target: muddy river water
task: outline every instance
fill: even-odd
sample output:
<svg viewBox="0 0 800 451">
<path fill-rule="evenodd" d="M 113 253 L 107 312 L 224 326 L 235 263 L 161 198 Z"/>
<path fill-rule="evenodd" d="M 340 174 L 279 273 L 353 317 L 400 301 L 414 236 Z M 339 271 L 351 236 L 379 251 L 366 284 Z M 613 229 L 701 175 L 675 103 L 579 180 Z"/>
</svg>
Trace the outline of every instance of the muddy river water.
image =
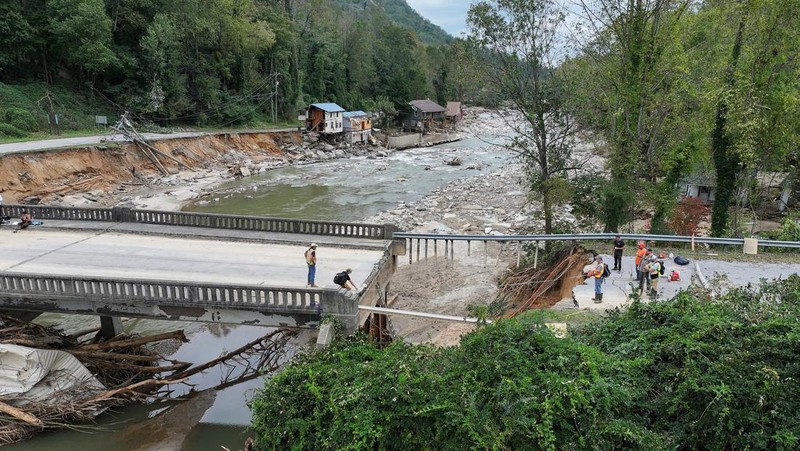
<svg viewBox="0 0 800 451">
<path fill-rule="evenodd" d="M 510 155 L 477 139 L 467 139 L 455 143 L 391 153 L 387 158 L 371 159 L 364 157 L 336 160 L 277 169 L 224 184 L 211 194 L 188 206 L 186 211 L 194 211 L 342 221 L 362 221 L 384 210 L 390 210 L 401 201 L 413 202 L 453 180 L 492 171 L 509 161 Z M 263 384 L 262 378 L 223 389 L 205 392 L 186 401 L 130 406 L 102 415 L 89 430 L 79 431 L 62 430 L 41 434 L 33 439 L 4 449 L 29 451 L 48 450 L 114 451 L 137 450 L 201 450 L 240 449 L 248 435 L 250 412 L 246 403 Z M 183 329 L 191 341 L 181 346 L 170 358 L 197 363 L 205 362 L 267 333 L 264 327 L 212 325 L 145 320 L 130 320 L 125 323 L 126 331 L 146 334 Z M 83 329 L 98 320 L 93 317 L 46 315 L 41 321 L 71 330 Z M 190 379 L 196 392 L 221 383 L 224 370 L 215 368 Z M 314 334 L 307 331 L 294 340 L 287 351 L 291 355 L 295 350 L 314 342 Z M 179 397 L 190 393 L 189 386 L 177 386 L 173 395 Z M 444 163 L 457 157 L 462 161 L 461 166 L 451 166 Z"/>
</svg>

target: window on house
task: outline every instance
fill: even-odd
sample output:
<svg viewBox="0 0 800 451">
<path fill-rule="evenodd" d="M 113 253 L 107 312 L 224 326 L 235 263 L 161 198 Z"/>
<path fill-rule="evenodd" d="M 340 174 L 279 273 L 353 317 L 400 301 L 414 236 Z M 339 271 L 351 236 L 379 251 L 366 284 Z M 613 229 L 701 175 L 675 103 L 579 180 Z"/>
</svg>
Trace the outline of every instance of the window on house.
<svg viewBox="0 0 800 451">
<path fill-rule="evenodd" d="M 710 199 L 711 191 L 711 187 L 707 186 L 699 186 L 698 193 L 698 197 L 703 200 L 705 201 L 709 201 Z"/>
</svg>

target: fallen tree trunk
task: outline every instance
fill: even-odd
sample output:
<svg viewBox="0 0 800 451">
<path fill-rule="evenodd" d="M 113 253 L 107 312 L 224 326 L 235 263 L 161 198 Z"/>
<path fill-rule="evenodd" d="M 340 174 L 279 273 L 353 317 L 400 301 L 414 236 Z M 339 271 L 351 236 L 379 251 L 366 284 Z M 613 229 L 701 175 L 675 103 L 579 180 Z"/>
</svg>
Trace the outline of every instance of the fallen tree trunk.
<svg viewBox="0 0 800 451">
<path fill-rule="evenodd" d="M 30 425 L 35 426 L 42 426 L 42 422 L 36 417 L 24 411 L 9 405 L 1 401 L 0 402 L 0 412 L 5 413 Z"/>
<path fill-rule="evenodd" d="M 127 347 L 139 346 L 153 342 L 171 339 L 179 340 L 185 343 L 189 341 L 182 330 L 150 336 L 132 338 L 85 345 L 80 346 L 78 349 L 82 351 L 99 350 L 103 350 Z"/>
</svg>

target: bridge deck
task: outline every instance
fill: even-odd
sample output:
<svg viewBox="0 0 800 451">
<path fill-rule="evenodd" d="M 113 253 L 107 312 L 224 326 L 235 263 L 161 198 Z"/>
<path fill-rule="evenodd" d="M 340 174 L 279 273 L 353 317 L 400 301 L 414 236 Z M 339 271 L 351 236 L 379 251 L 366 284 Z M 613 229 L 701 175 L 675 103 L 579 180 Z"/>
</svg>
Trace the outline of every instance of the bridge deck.
<svg viewBox="0 0 800 451">
<path fill-rule="evenodd" d="M 0 272 L 71 276 L 106 277 L 120 279 L 149 279 L 294 288 L 305 287 L 307 270 L 302 253 L 310 240 L 318 243 L 319 266 L 317 272 L 317 284 L 322 287 L 335 287 L 332 281 L 334 274 L 348 267 L 353 268 L 353 279 L 361 284 L 385 254 L 386 242 L 373 240 L 171 226 L 73 221 L 47 221 L 43 225 L 12 233 L 12 226 L 0 226 Z"/>
</svg>

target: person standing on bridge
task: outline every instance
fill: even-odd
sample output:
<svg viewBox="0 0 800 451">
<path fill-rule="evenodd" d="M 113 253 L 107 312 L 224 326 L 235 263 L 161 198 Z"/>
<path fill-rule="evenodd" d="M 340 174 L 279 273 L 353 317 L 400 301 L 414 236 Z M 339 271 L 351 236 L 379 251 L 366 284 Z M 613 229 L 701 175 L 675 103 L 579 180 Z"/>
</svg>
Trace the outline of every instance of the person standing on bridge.
<svg viewBox="0 0 800 451">
<path fill-rule="evenodd" d="M 318 287 L 315 283 L 316 264 L 317 262 L 316 250 L 317 246 L 316 243 L 312 243 L 309 247 L 304 253 L 306 262 L 308 267 L 307 287 Z"/>
</svg>

